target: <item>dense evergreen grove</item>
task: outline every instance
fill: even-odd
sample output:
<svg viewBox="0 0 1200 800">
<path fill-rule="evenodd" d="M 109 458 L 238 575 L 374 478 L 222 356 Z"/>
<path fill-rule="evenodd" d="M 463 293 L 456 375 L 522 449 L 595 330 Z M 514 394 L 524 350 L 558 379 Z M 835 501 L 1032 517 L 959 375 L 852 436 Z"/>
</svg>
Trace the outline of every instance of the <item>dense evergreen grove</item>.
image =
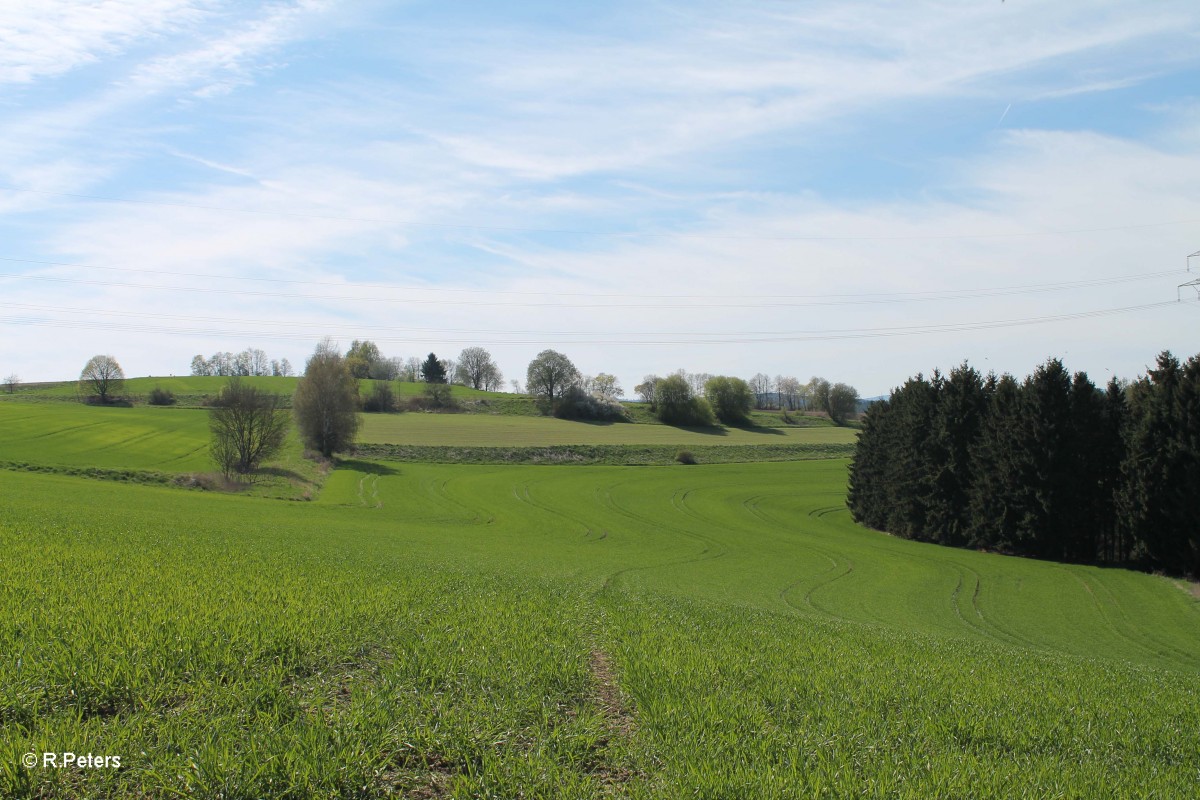
<svg viewBox="0 0 1200 800">
<path fill-rule="evenodd" d="M 911 539 L 1075 562 L 1128 564 L 1178 574 L 1200 573 L 1200 355 L 1182 363 L 1165 351 L 1149 373 L 1127 387 L 1114 380 L 1101 390 L 1083 373 L 1069 374 L 1059 359 L 1049 360 L 1021 383 L 1010 375 L 984 377 L 965 363 L 946 375 L 916 376 L 867 411 L 850 474 L 849 507 L 858 522 Z"/>
</svg>

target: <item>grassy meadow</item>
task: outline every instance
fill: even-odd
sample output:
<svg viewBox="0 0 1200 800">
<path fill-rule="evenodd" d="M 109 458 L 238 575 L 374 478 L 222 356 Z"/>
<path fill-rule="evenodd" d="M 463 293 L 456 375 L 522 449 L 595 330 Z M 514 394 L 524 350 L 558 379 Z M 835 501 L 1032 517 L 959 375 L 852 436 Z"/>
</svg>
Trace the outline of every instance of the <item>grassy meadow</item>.
<svg viewBox="0 0 1200 800">
<path fill-rule="evenodd" d="M 1151 575 L 948 549 L 899 539 L 855 526 L 845 508 L 845 459 L 682 466 L 551 466 L 421 463 L 351 458 L 339 463 L 310 502 L 0 469 L 0 797 L 415 797 L 424 798 L 1193 797 L 1200 769 L 1200 602 L 1185 584 Z M 188 409 L 109 409 L 15 402 L 0 405 L 0 462 L 93 463 L 134 470 L 199 469 L 204 415 Z M 477 416 L 477 429 L 445 427 L 468 416 L 396 415 L 412 436 L 455 437 L 458 444 L 511 443 L 489 426 L 521 417 Z M 22 754 L 64 751 L 121 756 L 121 769 L 60 770 L 22 767 Z M 536 445 L 550 445 L 556 426 L 518 428 Z"/>
<path fill-rule="evenodd" d="M 709 445 L 852 443 L 857 432 L 850 429 L 831 426 L 813 427 L 737 427 L 685 428 L 656 424 L 611 423 L 570 421 L 550 417 L 407 413 L 403 414 L 364 414 L 359 441 L 373 444 L 404 444 L 420 446 L 546 446 L 587 444 L 606 445 L 663 445 L 683 447 Z"/>
</svg>

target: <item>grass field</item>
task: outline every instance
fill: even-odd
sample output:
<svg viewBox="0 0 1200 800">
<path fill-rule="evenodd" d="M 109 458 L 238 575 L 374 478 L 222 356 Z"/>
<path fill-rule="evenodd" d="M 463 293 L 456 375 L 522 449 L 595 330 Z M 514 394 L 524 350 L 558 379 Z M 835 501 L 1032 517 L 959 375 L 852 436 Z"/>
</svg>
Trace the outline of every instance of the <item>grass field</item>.
<svg viewBox="0 0 1200 800">
<path fill-rule="evenodd" d="M 103 407 L 72 403 L 13 402 L 0 404 L 0 467 L 82 473 L 118 480 L 166 482 L 175 477 L 213 472 L 216 468 L 210 456 L 210 441 L 207 412 L 199 409 L 164 407 Z M 252 488 L 254 494 L 273 497 L 300 498 L 311 496 L 319 487 L 321 468 L 303 457 L 304 448 L 293 430 L 279 454 L 267 466 Z"/>
<path fill-rule="evenodd" d="M 211 470 L 207 412 L 195 409 L 98 407 L 76 404 L 0 403 L 0 459 L 52 465 L 110 468 L 133 468 L 177 472 Z"/>
<path fill-rule="evenodd" d="M 684 447 L 695 445 L 730 445 L 808 443 L 853 443 L 857 431 L 830 426 L 814 427 L 726 428 L 681 428 L 663 425 L 577 422 L 544 417 L 409 413 L 405 414 L 365 414 L 359 436 L 363 443 L 402 444 L 425 446 L 540 446 L 583 444 L 606 444 L 621 445 L 654 444 Z"/>
<path fill-rule="evenodd" d="M 688 467 L 488 466 L 347 462 L 332 474 L 316 503 L 296 503 L 0 470 L 0 785 L 0 797 L 385 797 L 1191 797 L 1200 771 L 1200 602 L 1171 581 L 1153 576 L 944 549 L 892 538 L 854 526 L 844 509 L 844 460 Z M 67 751 L 122 756 L 120 770 L 25 769 L 22 754 Z"/>
<path fill-rule="evenodd" d="M 1124 571 L 1060 565 L 923 545 L 860 529 L 845 512 L 845 460 L 657 467 L 523 466 L 345 461 L 328 479 L 315 503 L 283 503 L 260 496 L 298 497 L 320 486 L 293 439 L 270 479 L 285 487 L 239 496 L 0 470 L 0 796 L 449 797 L 829 797 L 1188 796 L 1200 772 L 1200 702 L 1200 601 L 1170 580 Z M 788 448 L 844 448 L 855 432 L 831 427 L 699 432 L 646 424 L 594 425 L 528 416 L 408 414 L 364 416 L 364 440 L 393 441 L 431 460 L 500 449 L 594 454 L 597 459 L 668 458 L 676 446 L 738 457 L 799 457 Z M 191 408 L 108 408 L 18 401 L 0 404 L 0 465 L 165 473 L 208 471 L 206 414 Z M 120 771 L 26 769 L 23 754 L 65 751 L 123 756 Z M 204 379 L 188 379 L 180 387 L 195 395 Z"/>
<path fill-rule="evenodd" d="M 134 377 L 125 381 L 121 396 L 136 405 L 145 405 L 150 392 L 157 388 L 174 394 L 174 408 L 198 408 L 217 395 L 228 382 L 228 377 L 204 376 Z M 531 398 L 518 395 L 486 392 L 463 386 L 451 386 L 451 395 L 465 411 L 528 415 L 538 413 Z M 76 381 L 21 385 L 14 393 L 0 392 L 0 408 L 8 402 L 23 404 L 34 402 L 76 402 L 80 396 Z M 279 394 L 283 397 L 285 406 L 289 406 L 299 378 L 293 377 L 253 376 L 241 378 L 244 382 L 263 390 Z M 388 383 L 401 401 L 420 396 L 426 388 L 424 383 L 393 382 Z M 375 381 L 364 380 L 359 383 L 360 393 L 365 396 L 370 394 Z"/>
</svg>

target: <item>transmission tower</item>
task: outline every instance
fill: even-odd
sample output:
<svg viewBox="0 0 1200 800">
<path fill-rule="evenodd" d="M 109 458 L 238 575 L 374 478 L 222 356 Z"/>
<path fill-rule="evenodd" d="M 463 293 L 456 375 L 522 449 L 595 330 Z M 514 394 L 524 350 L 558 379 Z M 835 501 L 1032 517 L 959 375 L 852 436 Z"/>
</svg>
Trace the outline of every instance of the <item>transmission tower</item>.
<svg viewBox="0 0 1200 800">
<path fill-rule="evenodd" d="M 1183 288 L 1190 287 L 1196 290 L 1197 294 L 1197 299 L 1200 300 L 1200 279 L 1196 279 L 1179 285 L 1177 288 L 1177 301 L 1181 299 L 1181 292 Z M 1200 251 L 1196 251 L 1188 256 L 1186 262 L 1188 272 L 1190 272 L 1191 259 L 1195 258 L 1200 258 Z"/>
</svg>

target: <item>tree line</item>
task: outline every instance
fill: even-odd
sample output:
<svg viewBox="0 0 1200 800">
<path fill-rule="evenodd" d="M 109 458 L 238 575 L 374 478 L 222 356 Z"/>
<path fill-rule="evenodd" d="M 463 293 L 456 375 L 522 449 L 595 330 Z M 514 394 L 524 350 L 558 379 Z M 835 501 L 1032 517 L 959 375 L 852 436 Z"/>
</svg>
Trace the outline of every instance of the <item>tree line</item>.
<svg viewBox="0 0 1200 800">
<path fill-rule="evenodd" d="M 292 396 L 290 413 L 307 448 L 326 457 L 352 448 L 359 424 L 357 411 L 393 411 L 399 408 L 390 381 L 396 378 L 418 378 L 427 384 L 421 407 L 445 408 L 452 405 L 449 379 L 476 389 L 497 390 L 504 379 L 487 349 L 468 346 L 455 361 L 442 359 L 432 352 L 423 360 L 385 359 L 374 342 L 355 340 L 344 354 L 326 337 L 309 358 Z M 291 375 L 288 360 L 268 360 L 264 351 L 251 348 L 236 354 L 221 351 L 208 358 L 198 354 L 192 361 L 192 375 L 219 375 L 230 380 L 210 402 L 211 455 L 226 477 L 249 480 L 264 461 L 276 454 L 286 438 L 289 416 L 283 397 L 240 379 L 260 375 Z M 663 423 L 688 426 L 749 424 L 751 410 L 762 407 L 760 395 L 749 382 L 736 377 L 689 374 L 682 370 L 663 378 L 649 375 L 637 391 L 648 397 L 651 410 Z M 543 412 L 567 419 L 620 421 L 629 419 L 618 378 L 610 374 L 584 375 L 562 352 L 543 350 L 528 364 L 526 392 L 535 398 Z M 112 355 L 93 357 L 79 375 L 80 395 L 102 404 L 118 401 L 125 373 Z M 854 388 L 813 378 L 813 397 L 840 423 L 854 410 L 859 396 Z M 369 396 L 360 396 L 359 380 L 374 377 Z M 175 401 L 173 396 L 156 388 L 151 395 L 162 394 L 161 405 Z"/>
<path fill-rule="evenodd" d="M 850 472 L 848 505 L 856 521 L 909 539 L 1073 562 L 1131 565 L 1178 574 L 1200 574 L 1200 515 L 1200 355 L 1183 363 L 1165 351 L 1146 375 L 1127 385 L 1114 378 L 1101 390 L 1083 372 L 1069 373 L 1059 359 L 1050 359 L 1021 382 L 1009 374 L 984 376 L 965 363 L 945 375 L 935 370 L 930 379 L 918 374 L 866 411 Z"/>
<path fill-rule="evenodd" d="M 193 376 L 247 377 L 252 376 L 279 376 L 288 377 L 294 374 L 292 366 L 287 358 L 269 360 L 265 352 L 257 348 L 249 348 L 236 354 L 228 351 L 218 352 L 207 358 L 200 354 L 195 355 L 191 362 L 190 371 Z"/>
<path fill-rule="evenodd" d="M 641 400 L 649 405 L 663 421 L 685 419 L 690 421 L 675 423 L 696 425 L 711 424 L 713 416 L 727 424 L 741 424 L 748 421 L 751 409 L 777 409 L 783 411 L 817 411 L 826 413 L 836 424 L 843 425 L 857 412 L 860 393 L 853 387 L 844 383 L 833 384 L 817 375 L 804 385 L 794 377 L 778 376 L 774 379 L 761 372 L 748 381 L 728 376 L 715 376 L 708 373 L 690 373 L 681 369 L 668 376 L 648 375 L 634 389 Z"/>
</svg>

